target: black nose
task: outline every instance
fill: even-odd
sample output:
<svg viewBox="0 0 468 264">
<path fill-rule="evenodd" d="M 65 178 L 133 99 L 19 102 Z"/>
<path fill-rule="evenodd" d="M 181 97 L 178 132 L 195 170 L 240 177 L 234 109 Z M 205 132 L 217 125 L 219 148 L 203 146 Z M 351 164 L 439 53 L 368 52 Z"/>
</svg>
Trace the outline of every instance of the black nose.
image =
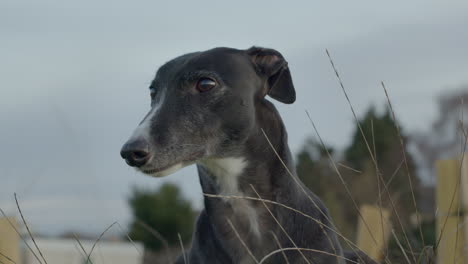
<svg viewBox="0 0 468 264">
<path fill-rule="evenodd" d="M 133 167 L 140 167 L 146 164 L 150 158 L 149 144 L 146 141 L 139 139 L 135 140 L 131 140 L 124 144 L 120 152 L 121 156 L 125 160 L 127 164 Z"/>
</svg>

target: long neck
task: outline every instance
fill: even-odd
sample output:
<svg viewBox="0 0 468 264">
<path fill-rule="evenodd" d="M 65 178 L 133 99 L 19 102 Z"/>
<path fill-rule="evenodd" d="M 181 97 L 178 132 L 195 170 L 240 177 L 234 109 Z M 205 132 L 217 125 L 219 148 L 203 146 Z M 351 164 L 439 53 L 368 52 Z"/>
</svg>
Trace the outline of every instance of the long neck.
<svg viewBox="0 0 468 264">
<path fill-rule="evenodd" d="M 257 197 L 256 191 L 263 199 L 274 199 L 273 194 L 276 189 L 283 187 L 287 183 L 291 181 L 291 178 L 295 173 L 294 165 L 287 142 L 287 134 L 282 121 L 277 111 L 271 102 L 264 100 L 257 109 L 256 118 L 256 125 L 241 148 L 242 156 L 214 159 L 204 164 L 200 170 L 200 179 L 203 192 L 208 194 L 229 195 L 240 195 Z"/>
<path fill-rule="evenodd" d="M 265 100 L 262 105 L 258 107 L 256 118 L 257 124 L 242 147 L 242 156 L 210 160 L 203 164 L 198 166 L 199 175 L 202 189 L 205 194 L 205 210 L 212 226 L 220 235 L 224 245 L 230 248 L 230 252 L 237 251 L 241 253 L 234 256 L 243 256 L 245 252 L 233 230 L 234 227 L 237 233 L 253 248 L 263 252 L 253 252 L 259 256 L 276 247 L 270 233 L 278 228 L 263 204 L 257 201 L 235 198 L 234 196 L 250 197 L 278 201 L 293 193 L 289 187 L 292 181 L 290 173 L 294 174 L 293 162 L 287 143 L 287 135 L 280 117 L 273 105 Z M 237 259 L 234 263 L 244 263 L 241 259 Z"/>
</svg>

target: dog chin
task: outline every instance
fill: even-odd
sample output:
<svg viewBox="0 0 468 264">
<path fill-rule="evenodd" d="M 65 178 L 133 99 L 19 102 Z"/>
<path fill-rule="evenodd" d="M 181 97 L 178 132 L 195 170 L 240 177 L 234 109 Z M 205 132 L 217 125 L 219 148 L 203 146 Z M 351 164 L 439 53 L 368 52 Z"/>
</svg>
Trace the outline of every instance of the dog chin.
<svg viewBox="0 0 468 264">
<path fill-rule="evenodd" d="M 162 177 L 167 176 L 174 173 L 179 170 L 191 164 L 178 163 L 171 166 L 160 171 L 147 171 L 143 170 L 142 172 L 150 176 L 155 177 Z"/>
</svg>

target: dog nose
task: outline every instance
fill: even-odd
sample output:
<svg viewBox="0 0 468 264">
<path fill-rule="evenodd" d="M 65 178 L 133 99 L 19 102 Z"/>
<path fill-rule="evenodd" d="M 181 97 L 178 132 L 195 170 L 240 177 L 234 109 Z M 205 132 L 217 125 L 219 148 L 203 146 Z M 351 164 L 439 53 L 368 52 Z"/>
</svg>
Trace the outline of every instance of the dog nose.
<svg viewBox="0 0 468 264">
<path fill-rule="evenodd" d="M 126 163 L 131 166 L 134 167 L 140 167 L 146 164 L 150 158 L 149 144 L 145 141 L 140 139 L 141 140 L 132 140 L 124 144 L 122 148 L 120 153 L 122 158 L 125 159 Z"/>
</svg>

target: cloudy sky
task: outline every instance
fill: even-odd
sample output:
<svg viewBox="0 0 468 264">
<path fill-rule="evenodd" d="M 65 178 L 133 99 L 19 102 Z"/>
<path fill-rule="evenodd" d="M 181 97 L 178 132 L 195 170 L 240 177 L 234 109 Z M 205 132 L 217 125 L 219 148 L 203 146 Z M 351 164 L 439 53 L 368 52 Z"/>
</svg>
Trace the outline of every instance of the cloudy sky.
<svg viewBox="0 0 468 264">
<path fill-rule="evenodd" d="M 163 179 L 154 179 L 141 175 L 125 165 L 119 156 L 119 149 L 149 107 L 148 85 L 158 67 L 172 58 L 187 52 L 203 50 L 218 46 L 245 48 L 256 45 L 274 48 L 282 52 L 289 62 L 298 95 L 298 101 L 292 105 L 277 104 L 288 128 L 292 151 L 298 151 L 303 140 L 313 132 L 304 111 L 308 109 L 326 142 L 342 149 L 349 142 L 353 122 L 351 113 L 328 61 L 325 49 L 330 51 L 340 72 L 351 99 L 358 113 L 363 113 L 371 103 L 381 107 L 386 100 L 379 81 L 385 80 L 398 116 L 406 131 L 427 130 L 437 113 L 435 97 L 468 82 L 468 3 L 460 1 L 395 1 L 387 2 L 365 1 L 304 1 L 286 4 L 282 1 L 192 1 L 188 2 L 132 1 L 70 1 L 54 0 L 32 1 L 6 1 L 0 3 L 0 207 L 13 215 L 15 211 L 13 193 L 18 193 L 22 207 L 34 230 L 42 233 L 55 234 L 68 230 L 99 232 L 115 220 L 125 225 L 130 217 L 126 201 L 131 186 L 157 186 L 164 182 L 177 182 L 198 207 L 202 198 L 194 166 Z"/>
</svg>

